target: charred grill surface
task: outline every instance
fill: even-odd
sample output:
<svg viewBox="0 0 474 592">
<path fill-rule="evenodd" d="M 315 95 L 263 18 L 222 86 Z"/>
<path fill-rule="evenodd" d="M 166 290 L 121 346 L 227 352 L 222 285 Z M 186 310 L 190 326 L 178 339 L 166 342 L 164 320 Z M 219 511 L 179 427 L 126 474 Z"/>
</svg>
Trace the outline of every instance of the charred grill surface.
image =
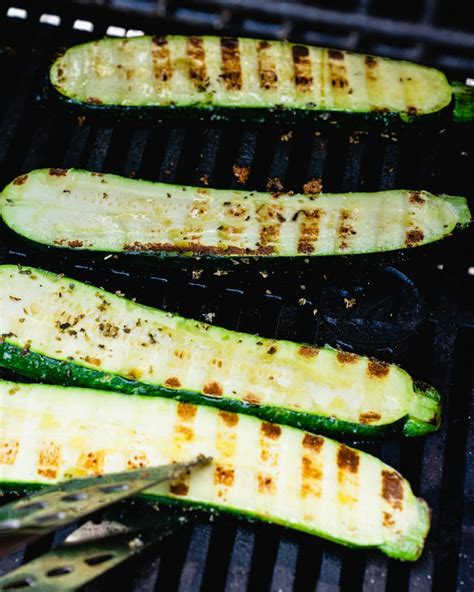
<svg viewBox="0 0 474 592">
<path fill-rule="evenodd" d="M 441 249 L 426 247 L 411 250 L 408 258 L 348 260 L 284 269 L 231 264 L 228 269 L 196 265 L 187 269 L 153 263 L 132 264 L 118 256 L 69 256 L 41 251 L 14 236 L 1 225 L 0 261 L 41 267 L 122 292 L 152 306 L 270 338 L 286 338 L 319 345 L 327 343 L 398 364 L 440 390 L 447 399 L 441 432 L 415 442 L 356 443 L 359 447 L 377 455 L 409 479 L 415 492 L 425 498 L 433 509 L 433 526 L 424 556 L 413 566 L 398 564 L 373 553 L 351 551 L 276 527 L 248 524 L 223 516 L 210 522 L 204 517 L 138 561 L 108 575 L 101 585 L 109 589 L 134 590 L 289 590 L 434 591 L 473 589 L 472 540 L 468 510 L 474 502 L 472 481 L 474 434 L 468 418 L 474 414 L 470 394 L 472 387 L 473 284 L 471 251 L 472 229 L 445 241 Z M 283 191 L 372 191 L 401 187 L 471 196 L 473 184 L 472 140 L 462 128 L 428 130 L 423 136 L 358 133 L 347 129 L 322 131 L 315 126 L 269 127 L 153 124 L 144 125 L 127 122 L 111 125 L 98 119 L 70 116 L 42 98 L 43 85 L 51 61 L 61 48 L 104 35 L 109 24 L 142 30 L 155 36 L 157 84 L 163 84 L 168 70 L 164 34 L 181 33 L 196 36 L 187 46 L 189 76 L 198 87 L 206 87 L 208 73 L 203 70 L 199 37 L 217 31 L 186 20 L 174 2 L 168 11 L 177 18 L 150 20 L 91 7 L 65 6 L 64 2 L 20 2 L 14 4 L 27 10 L 27 19 L 1 18 L 2 42 L 11 49 L 0 54 L 6 87 L 0 98 L 0 180 L 3 186 L 17 176 L 40 167 L 76 167 L 171 183 L 254 190 Z M 472 75 L 473 49 L 468 43 L 460 50 L 453 35 L 449 49 L 410 55 L 402 48 L 387 48 L 390 57 L 423 58 L 459 77 Z M 375 53 L 385 34 L 361 35 L 351 46 L 328 29 L 318 35 L 306 29 L 296 10 L 289 32 L 295 42 L 328 44 Z M 238 8 L 219 32 L 231 40 L 238 35 L 276 36 L 280 26 L 268 14 L 266 34 L 248 30 L 249 22 L 262 20 L 262 14 Z M 0 560 L 1 574 L 60 542 L 61 534 Z M 264 44 L 259 47 L 259 84 L 270 89 L 278 82 Z M 334 88 L 346 92 L 341 60 L 332 52 Z M 226 53 L 230 60 L 228 81 L 239 81 L 235 43 Z M 398 503 L 396 480 L 387 474 L 384 491 L 390 504 Z M 61 15 L 60 27 L 38 23 L 42 12 Z M 93 35 L 71 28 L 77 18 L 93 22 Z M 318 232 L 318 218 L 305 219 L 309 243 Z M 432 46 L 427 26 L 419 51 Z M 215 476 L 224 484 L 233 478 L 225 469 Z M 341 455 L 348 474 L 355 463 Z M 202 11 L 213 14 L 209 2 Z M 1 377 L 19 378 L 2 371 Z M 375 68 L 366 63 L 366 74 Z M 272 487 L 262 478 L 262 487 Z M 340 225 L 349 228 L 350 219 Z"/>
</svg>

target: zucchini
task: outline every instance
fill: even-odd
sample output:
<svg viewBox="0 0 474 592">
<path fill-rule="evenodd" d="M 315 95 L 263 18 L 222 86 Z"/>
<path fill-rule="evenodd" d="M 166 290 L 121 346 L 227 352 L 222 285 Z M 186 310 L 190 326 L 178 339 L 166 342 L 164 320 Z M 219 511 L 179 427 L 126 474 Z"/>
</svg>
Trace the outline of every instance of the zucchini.
<svg viewBox="0 0 474 592">
<path fill-rule="evenodd" d="M 50 84 L 61 97 L 71 104 L 122 113 L 129 111 L 142 115 L 151 108 L 169 112 L 187 110 L 197 113 L 208 111 L 218 116 L 232 113 L 256 115 L 265 121 L 269 113 L 305 112 L 315 116 L 330 112 L 365 115 L 372 119 L 399 119 L 408 120 L 438 113 L 451 105 L 454 119 L 463 117 L 465 104 L 458 108 L 453 98 L 453 90 L 443 73 L 435 69 L 407 62 L 287 42 L 228 37 L 170 35 L 159 37 L 144 36 L 126 39 L 107 38 L 71 47 L 56 59 L 50 69 Z M 454 96 L 461 87 L 454 87 Z"/>
<path fill-rule="evenodd" d="M 132 397 L 95 390 L 42 385 L 29 385 L 0 381 L 0 411 L 2 419 L 2 432 L 0 442 L 0 487 L 11 488 L 53 483 L 66 478 L 79 477 L 186 460 L 201 453 L 214 458 L 212 463 L 187 477 L 149 489 L 145 495 L 159 501 L 172 501 L 212 509 L 222 510 L 287 526 L 353 547 L 375 547 L 393 558 L 415 561 L 421 553 L 430 522 L 429 510 L 424 501 L 415 497 L 407 481 L 397 472 L 374 457 L 318 435 L 313 435 L 294 428 L 269 423 L 252 417 L 157 397 Z"/>
<path fill-rule="evenodd" d="M 247 256 L 260 257 L 300 257 L 380 252 L 423 245 L 442 238 L 470 221 L 470 213 L 465 198 L 433 195 L 427 192 L 399 190 L 370 193 L 288 195 L 188 187 L 148 182 L 78 170 L 42 169 L 18 177 L 4 189 L 0 202 L 2 219 L 14 231 L 33 241 L 51 246 L 84 250 L 149 254 L 161 256 L 192 255 L 223 257 Z"/>
<path fill-rule="evenodd" d="M 147 307 L 89 285 L 37 269 L 0 266 L 0 308 L 3 312 L 0 319 L 0 364 L 41 381 L 120 391 L 128 393 L 166 396 L 192 403 L 200 403 L 256 415 L 266 420 L 295 425 L 310 430 L 365 436 L 377 436 L 396 431 L 412 436 L 434 431 L 439 426 L 440 400 L 438 393 L 430 387 L 417 387 L 406 372 L 394 365 L 346 352 L 235 332 Z"/>
</svg>

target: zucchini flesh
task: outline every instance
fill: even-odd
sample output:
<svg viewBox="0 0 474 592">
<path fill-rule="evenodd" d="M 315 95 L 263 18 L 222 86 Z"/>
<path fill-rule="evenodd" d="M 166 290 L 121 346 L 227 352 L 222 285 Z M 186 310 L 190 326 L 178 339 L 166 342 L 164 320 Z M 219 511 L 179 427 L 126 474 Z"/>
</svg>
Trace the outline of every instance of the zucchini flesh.
<svg viewBox="0 0 474 592">
<path fill-rule="evenodd" d="M 148 182 L 78 170 L 40 169 L 17 178 L 4 189 L 0 203 L 2 219 L 14 231 L 33 241 L 51 246 L 109 252 L 138 252 L 156 255 L 185 255 L 283 257 L 354 254 L 386 251 L 423 245 L 440 239 L 452 232 L 457 225 L 465 225 L 471 220 L 465 197 L 439 197 L 423 191 L 396 190 L 373 193 L 286 195 L 229 190 L 206 189 Z"/>
<path fill-rule="evenodd" d="M 50 70 L 50 80 L 54 88 L 70 101 L 94 106 L 139 107 L 189 107 L 201 109 L 229 108 L 323 111 L 335 111 L 353 113 L 395 113 L 404 118 L 435 113 L 450 105 L 453 92 L 444 74 L 437 70 L 412 63 L 287 42 L 228 37 L 170 36 L 160 37 L 145 36 L 129 39 L 104 39 L 72 47 L 56 59 Z"/>
<path fill-rule="evenodd" d="M 390 556 L 413 561 L 420 555 L 429 526 L 429 510 L 424 502 L 414 496 L 408 483 L 397 472 L 374 457 L 324 437 L 310 434 L 294 428 L 263 422 L 256 418 L 157 397 L 132 397 L 95 390 L 41 385 L 29 385 L 0 381 L 0 411 L 2 419 L 2 431 L 0 439 L 0 486 L 13 487 L 53 483 L 66 478 L 99 474 L 152 465 L 184 461 L 200 453 L 213 457 L 213 462 L 185 478 L 147 490 L 146 495 L 153 498 L 224 510 L 284 525 L 350 546 L 375 547 Z"/>
<path fill-rule="evenodd" d="M 440 400 L 438 393 L 430 387 L 418 388 L 407 373 L 396 366 L 350 353 L 235 332 L 147 307 L 91 286 L 37 269 L 0 266 L 0 337 L 0 364 L 43 381 L 115 390 L 131 393 L 168 396 L 194 403 L 201 403 L 257 415 L 266 419 L 319 431 L 376 436 L 391 431 L 402 431 L 407 435 L 418 435 L 436 430 L 439 424 Z"/>
</svg>

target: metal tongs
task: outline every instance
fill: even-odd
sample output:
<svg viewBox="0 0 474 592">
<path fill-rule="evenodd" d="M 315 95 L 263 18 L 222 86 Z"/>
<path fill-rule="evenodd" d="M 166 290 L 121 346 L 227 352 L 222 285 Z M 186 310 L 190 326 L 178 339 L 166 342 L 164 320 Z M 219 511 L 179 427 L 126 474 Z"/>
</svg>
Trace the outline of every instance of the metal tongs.
<svg viewBox="0 0 474 592">
<path fill-rule="evenodd" d="M 159 512 L 151 504 L 136 502 L 132 505 L 110 507 L 100 524 L 88 522 L 74 530 L 62 545 L 0 578 L 0 591 L 30 589 L 36 592 L 63 591 L 75 590 L 120 563 L 170 534 L 188 521 L 182 513 Z M 160 483 L 165 481 L 178 479 L 195 467 L 207 464 L 212 459 L 201 455 L 189 462 L 142 469 L 82 479 L 74 479 L 46 489 L 34 495 L 0 507 L 0 553 L 8 553 L 44 535 Z"/>
</svg>

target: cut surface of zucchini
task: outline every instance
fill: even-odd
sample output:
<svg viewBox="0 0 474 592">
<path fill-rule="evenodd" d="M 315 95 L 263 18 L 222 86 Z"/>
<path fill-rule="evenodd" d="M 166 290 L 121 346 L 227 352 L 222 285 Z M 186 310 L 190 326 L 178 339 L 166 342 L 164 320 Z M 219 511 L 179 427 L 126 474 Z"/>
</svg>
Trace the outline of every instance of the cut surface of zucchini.
<svg viewBox="0 0 474 592">
<path fill-rule="evenodd" d="M 73 169 L 40 169 L 18 177 L 5 188 L 0 199 L 1 215 L 11 229 L 30 240 L 51 246 L 82 250 L 142 253 L 159 256 L 200 255 L 215 257 L 250 256 L 255 257 L 301 257 L 381 252 L 418 246 L 439 240 L 470 221 L 470 214 L 465 197 L 438 196 L 422 191 L 397 190 L 369 193 L 294 195 L 189 187 L 143 181 Z"/>
<path fill-rule="evenodd" d="M 92 106 L 108 106 L 125 108 L 170 107 L 189 107 L 203 110 L 216 108 L 294 110 L 378 114 L 396 113 L 405 118 L 435 113 L 450 105 L 453 90 L 443 73 L 435 69 L 407 62 L 287 42 L 228 37 L 170 36 L 160 37 L 143 36 L 131 39 L 104 39 L 72 47 L 56 59 L 50 69 L 50 80 L 54 88 L 70 101 Z"/>
<path fill-rule="evenodd" d="M 376 436 L 395 430 L 410 435 L 418 435 L 438 429 L 440 416 L 440 397 L 432 387 L 418 388 L 408 374 L 397 366 L 351 353 L 281 340 L 274 340 L 228 330 L 147 307 L 89 285 L 37 269 L 0 266 L 0 364 L 42 381 L 114 390 L 130 393 L 168 396 L 194 403 L 208 404 L 318 431 Z"/>
<path fill-rule="evenodd" d="M 390 556 L 405 560 L 414 560 L 420 555 L 429 526 L 429 509 L 423 501 L 414 496 L 408 482 L 394 470 L 374 457 L 318 435 L 310 434 L 297 429 L 266 422 L 256 418 L 157 397 L 132 397 L 95 390 L 42 385 L 28 385 L 0 380 L 0 410 L 2 421 L 0 440 L 0 489 L 52 483 L 68 478 L 122 471 L 131 468 L 179 462 L 201 453 L 214 458 L 212 463 L 187 477 L 147 490 L 146 495 L 152 498 L 217 509 L 290 527 L 350 546 L 375 547 Z"/>
</svg>

